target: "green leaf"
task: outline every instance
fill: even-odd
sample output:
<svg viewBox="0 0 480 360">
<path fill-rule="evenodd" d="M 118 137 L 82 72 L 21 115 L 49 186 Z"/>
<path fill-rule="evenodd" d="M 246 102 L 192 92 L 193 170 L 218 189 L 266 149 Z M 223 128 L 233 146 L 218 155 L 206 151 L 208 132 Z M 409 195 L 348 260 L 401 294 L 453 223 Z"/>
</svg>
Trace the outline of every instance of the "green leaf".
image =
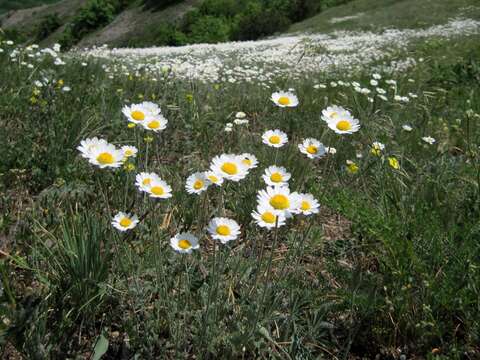
<svg viewBox="0 0 480 360">
<path fill-rule="evenodd" d="M 107 351 L 109 343 L 107 337 L 106 339 L 102 333 L 97 340 L 96 344 L 95 345 L 92 360 L 99 360 Z"/>
</svg>

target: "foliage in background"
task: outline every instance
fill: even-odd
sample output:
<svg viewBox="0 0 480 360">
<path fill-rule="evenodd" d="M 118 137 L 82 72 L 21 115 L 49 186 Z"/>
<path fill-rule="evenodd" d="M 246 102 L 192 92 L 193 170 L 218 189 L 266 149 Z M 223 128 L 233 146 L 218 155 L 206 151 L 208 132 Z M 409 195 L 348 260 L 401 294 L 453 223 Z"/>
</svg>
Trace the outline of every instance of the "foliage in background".
<svg viewBox="0 0 480 360">
<path fill-rule="evenodd" d="M 39 42 L 45 39 L 54 32 L 62 25 L 62 21 L 57 13 L 46 15 L 43 19 L 38 25 L 35 32 L 36 36 L 35 42 Z"/>
<path fill-rule="evenodd" d="M 348 2 L 350 0 L 246 0 L 241 2 L 234 0 L 204 0 L 198 7 L 188 12 L 177 22 L 166 22 L 158 26 L 157 24 L 150 26 L 143 36 L 134 36 L 123 44 L 136 47 L 159 45 L 182 45 L 196 43 L 212 43 L 241 40 L 254 40 L 286 30 L 291 24 L 313 16 L 327 8 Z"/>
</svg>

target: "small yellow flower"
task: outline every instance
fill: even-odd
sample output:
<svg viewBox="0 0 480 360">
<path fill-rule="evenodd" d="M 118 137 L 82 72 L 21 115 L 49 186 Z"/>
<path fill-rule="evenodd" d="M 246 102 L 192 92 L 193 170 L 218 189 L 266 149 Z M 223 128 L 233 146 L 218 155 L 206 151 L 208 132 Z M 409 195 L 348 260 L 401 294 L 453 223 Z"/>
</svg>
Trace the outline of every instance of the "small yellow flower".
<svg viewBox="0 0 480 360">
<path fill-rule="evenodd" d="M 134 123 L 128 123 L 127 127 L 129 128 L 133 128 L 137 125 Z"/>
<path fill-rule="evenodd" d="M 141 101 L 144 97 L 144 95 L 142 94 L 138 94 L 138 97 Z"/>
<path fill-rule="evenodd" d="M 33 91 L 33 95 L 38 96 L 41 92 L 39 89 L 35 88 Z"/>
<path fill-rule="evenodd" d="M 186 95 L 185 97 L 188 102 L 192 102 L 193 100 L 193 95 L 191 94 L 186 94 Z"/>
<path fill-rule="evenodd" d="M 214 87 L 215 90 L 219 90 L 220 89 L 220 85 L 219 84 L 215 84 Z"/>
<path fill-rule="evenodd" d="M 153 137 L 151 136 L 146 136 L 145 138 L 144 136 L 144 140 L 146 143 L 150 143 L 153 142 Z"/>
<path fill-rule="evenodd" d="M 359 170 L 359 166 L 354 162 L 350 160 L 348 160 L 346 161 L 347 167 L 347 171 L 352 174 L 354 174 L 358 172 Z"/>
<path fill-rule="evenodd" d="M 60 87 L 64 85 L 64 80 L 60 79 L 57 83 L 58 87 Z"/>
<path fill-rule="evenodd" d="M 37 103 L 37 99 L 33 96 L 30 98 L 30 102 L 33 104 L 36 104 Z"/>
<path fill-rule="evenodd" d="M 390 157 L 388 158 L 389 164 L 392 168 L 397 170 L 400 169 L 400 165 L 398 161 L 395 157 Z"/>
<path fill-rule="evenodd" d="M 127 172 L 130 172 L 135 170 L 135 165 L 132 163 L 125 163 L 123 167 Z"/>
</svg>

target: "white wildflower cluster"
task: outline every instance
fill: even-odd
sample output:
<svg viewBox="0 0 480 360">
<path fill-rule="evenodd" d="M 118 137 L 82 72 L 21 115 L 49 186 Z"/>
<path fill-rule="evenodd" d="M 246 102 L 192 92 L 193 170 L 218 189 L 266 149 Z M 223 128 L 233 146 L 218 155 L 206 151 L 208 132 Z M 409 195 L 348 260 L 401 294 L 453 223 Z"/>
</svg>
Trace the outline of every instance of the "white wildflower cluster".
<svg viewBox="0 0 480 360">
<path fill-rule="evenodd" d="M 476 34 L 480 32 L 480 21 L 471 19 L 455 19 L 445 24 L 423 29 L 387 30 L 381 33 L 363 32 L 335 32 L 329 35 L 323 34 L 302 34 L 278 37 L 260 41 L 232 42 L 217 44 L 198 44 L 181 47 L 161 47 L 141 49 L 109 49 L 105 46 L 82 51 L 82 55 L 113 60 L 105 69 L 112 78 L 119 75 L 127 76 L 145 74 L 155 81 L 166 76 L 174 76 L 184 79 L 196 79 L 206 82 L 222 82 L 226 83 L 249 82 L 261 83 L 268 87 L 276 78 L 287 77 L 298 80 L 309 74 L 337 69 L 342 72 L 357 69 L 371 63 L 386 59 L 391 52 L 392 48 L 403 49 L 412 41 L 434 36 L 441 37 L 450 37 L 460 34 Z M 384 73 L 394 73 L 404 71 L 417 63 L 415 59 L 408 58 L 394 61 L 378 70 Z M 326 50 L 321 52 L 310 52 L 305 56 L 306 47 L 316 46 Z M 300 60 L 300 66 L 291 67 Z M 361 92 L 366 93 L 365 87 L 361 87 Z M 332 87 L 341 85 L 335 82 Z"/>
</svg>

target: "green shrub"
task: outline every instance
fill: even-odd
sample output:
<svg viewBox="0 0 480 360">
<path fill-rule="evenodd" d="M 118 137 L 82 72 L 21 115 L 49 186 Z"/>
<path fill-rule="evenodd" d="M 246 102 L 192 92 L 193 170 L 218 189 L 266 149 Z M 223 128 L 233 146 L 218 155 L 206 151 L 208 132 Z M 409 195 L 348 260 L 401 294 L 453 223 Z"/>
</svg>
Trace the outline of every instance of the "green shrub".
<svg viewBox="0 0 480 360">
<path fill-rule="evenodd" d="M 219 17 L 215 17 L 208 15 L 199 18 L 195 23 L 191 24 L 189 38 L 188 37 L 189 42 L 198 43 L 212 43 L 228 41 L 230 38 L 231 27 L 230 29 L 229 21 L 225 18 Z"/>
<path fill-rule="evenodd" d="M 254 40 L 264 36 L 270 35 L 276 32 L 286 29 L 291 23 L 287 16 L 283 13 L 273 9 L 266 8 L 257 3 L 250 3 L 242 13 L 237 16 L 237 25 L 233 35 L 233 40 Z"/>
<path fill-rule="evenodd" d="M 52 14 L 50 14 L 44 17 L 44 19 L 38 24 L 36 32 L 36 41 L 40 41 L 46 38 L 59 28 L 62 24 L 59 15 L 56 13 Z"/>
</svg>

